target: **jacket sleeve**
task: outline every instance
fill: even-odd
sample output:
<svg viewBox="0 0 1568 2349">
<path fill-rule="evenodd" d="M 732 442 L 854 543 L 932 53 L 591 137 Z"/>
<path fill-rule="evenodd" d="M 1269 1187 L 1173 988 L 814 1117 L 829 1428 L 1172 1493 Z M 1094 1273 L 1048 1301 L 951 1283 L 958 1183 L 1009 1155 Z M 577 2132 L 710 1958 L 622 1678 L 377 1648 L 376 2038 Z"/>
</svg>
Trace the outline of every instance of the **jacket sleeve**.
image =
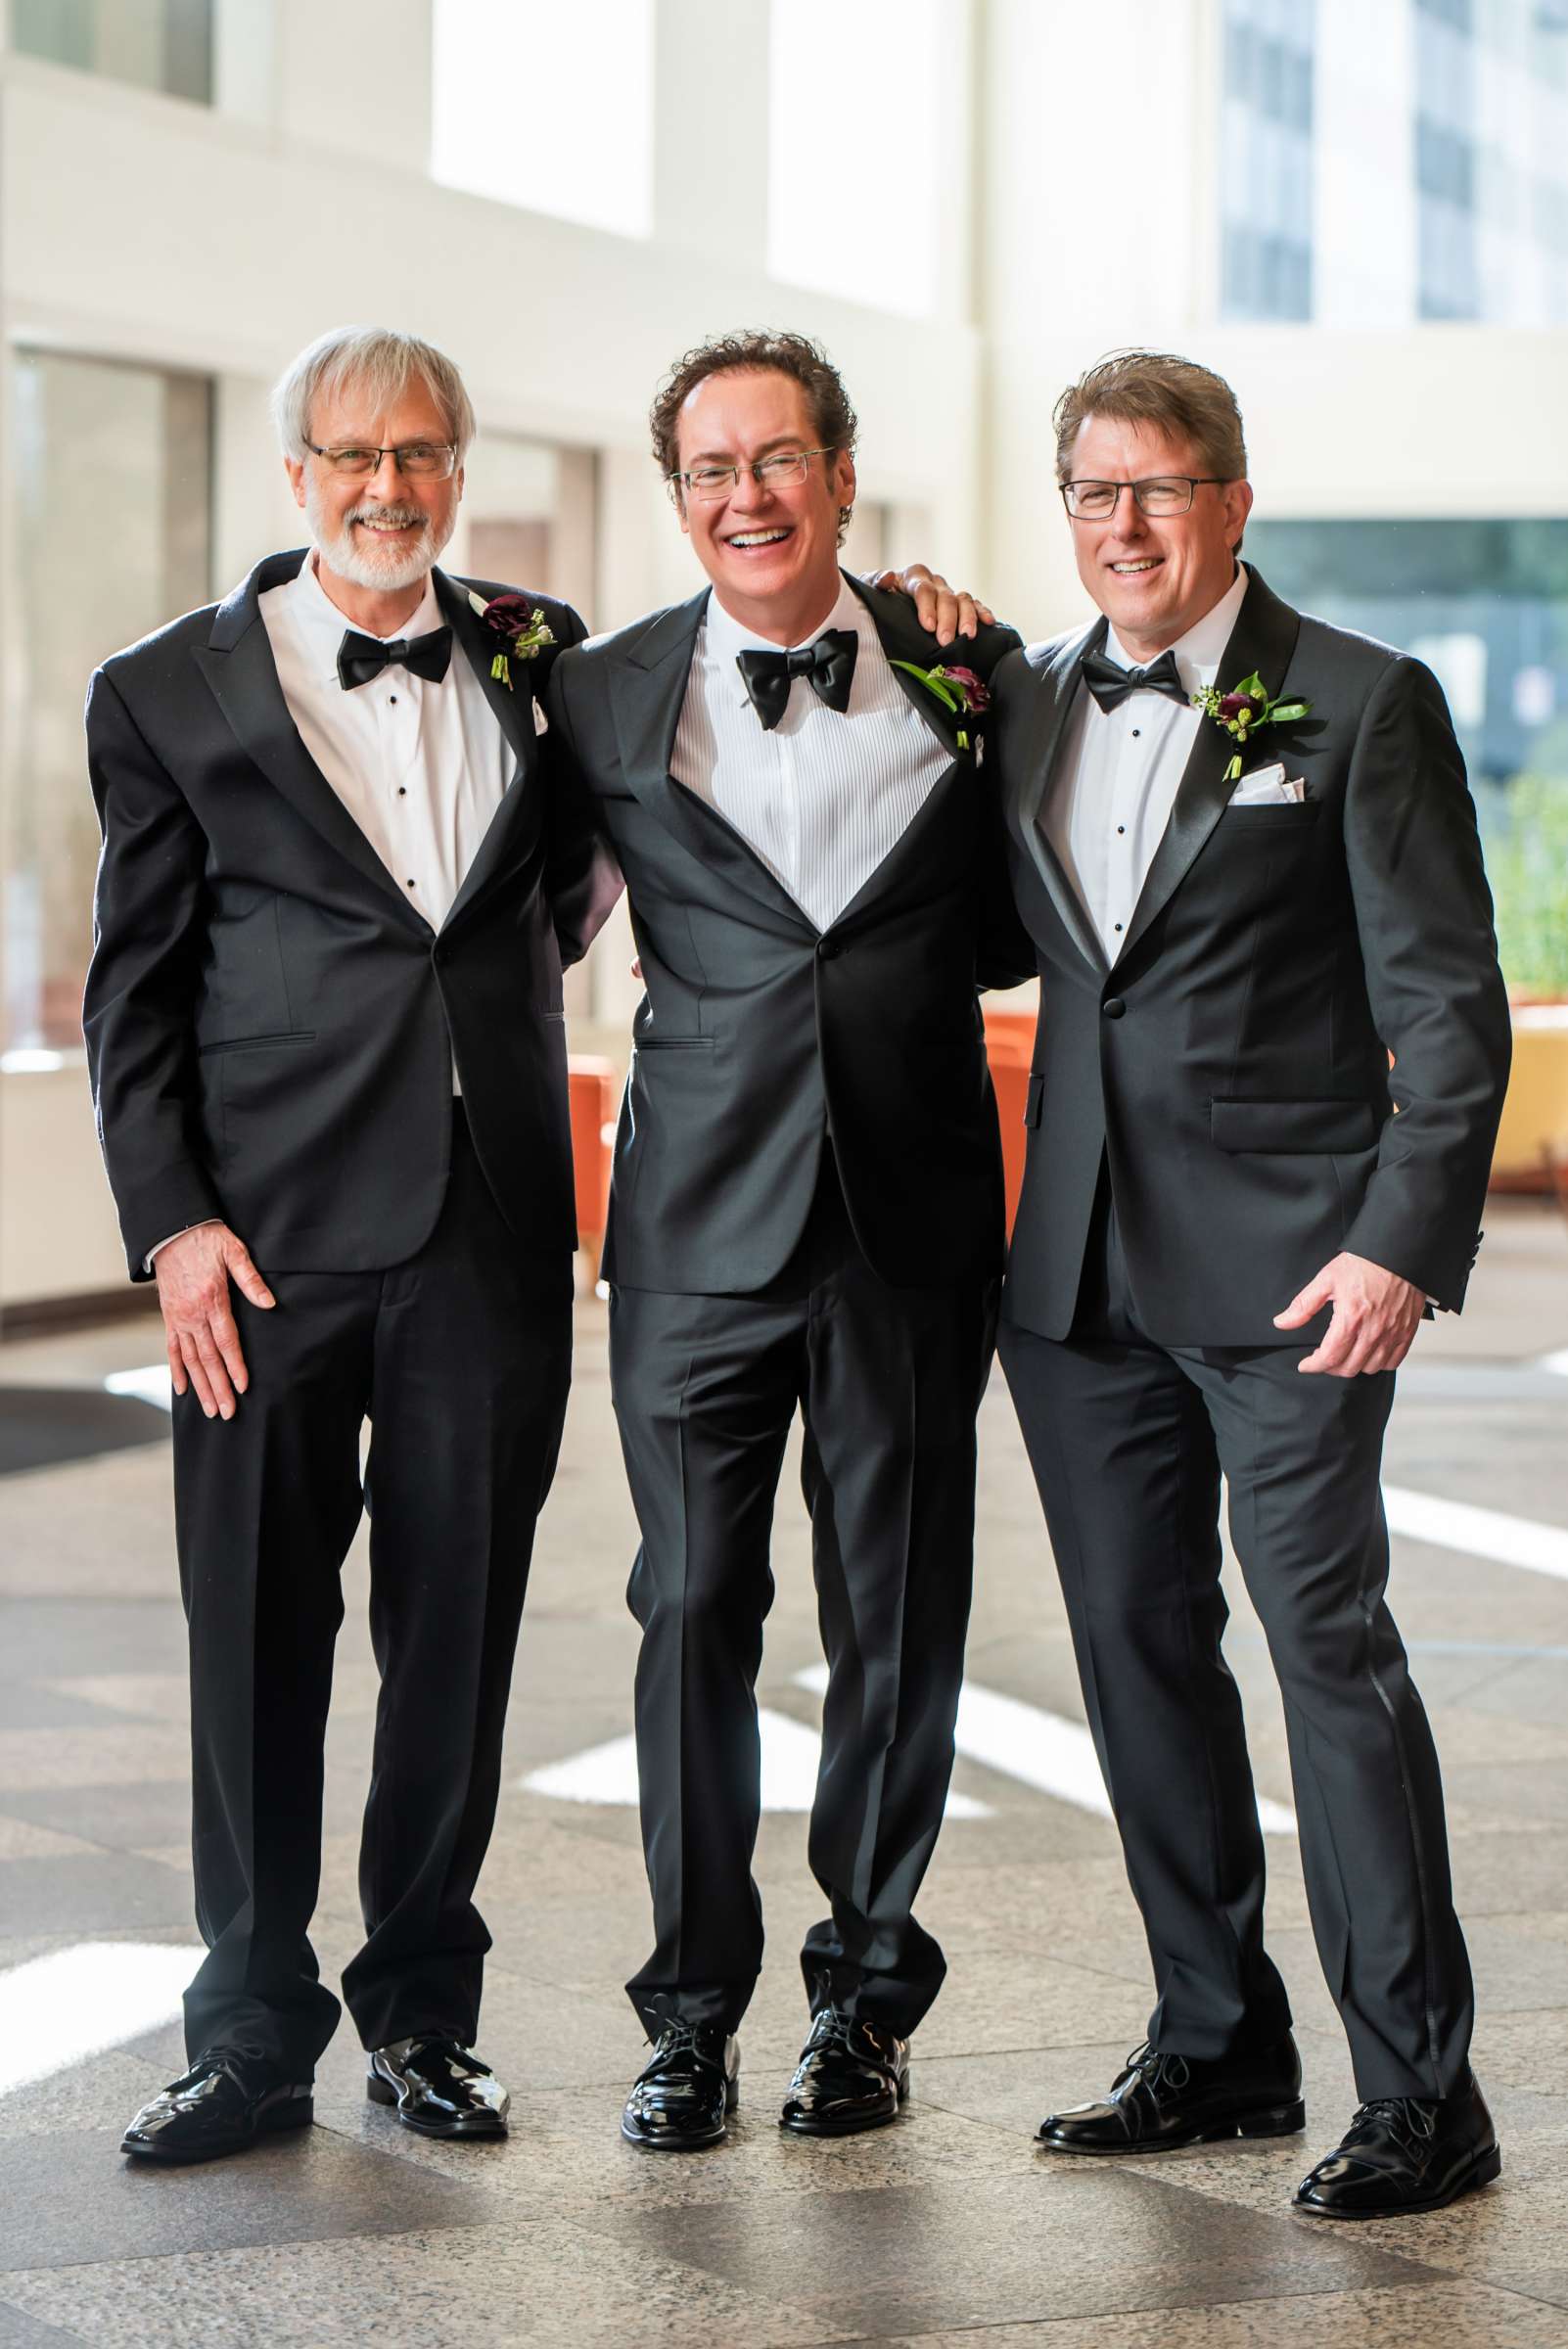
<svg viewBox="0 0 1568 2349">
<path fill-rule="evenodd" d="M 176 784 L 147 745 L 110 675 L 99 669 L 89 687 L 86 714 L 89 774 L 103 841 L 95 894 L 94 940 L 84 997 L 83 1026 L 98 1134 L 133 1280 L 150 1278 L 144 1261 L 152 1247 L 191 1224 L 222 1216 L 222 1207 L 195 1136 L 198 1087 L 194 1017 L 203 938 L 205 837 Z"/>
<path fill-rule="evenodd" d="M 993 758 L 989 765 L 982 764 L 976 778 L 983 795 L 981 831 L 976 973 L 980 989 L 1010 989 L 1038 976 L 1038 962 L 1035 944 L 1016 908 L 1009 874 L 998 764 Z M 1011 627 L 997 626 L 988 632 L 990 657 L 986 670 L 987 680 L 1004 656 L 1022 645 L 1020 635 Z"/>
<path fill-rule="evenodd" d="M 1391 663 L 1368 706 L 1352 760 L 1345 808 L 1346 851 L 1368 995 L 1380 1038 L 1394 1058 L 1390 1082 L 1397 1113 L 1383 1127 L 1377 1164 L 1362 1206 L 1346 1237 L 1347 1249 L 1404 1276 L 1448 1310 L 1459 1310 L 1479 1238 L 1478 1229 L 1510 1060 L 1510 1025 L 1475 815 L 1461 756 L 1438 681 L 1422 664 L 1404 658 Z"/>
<path fill-rule="evenodd" d="M 571 607 L 562 608 L 571 631 L 552 662 L 543 696 L 548 728 L 544 744 L 544 767 L 550 791 L 550 845 L 545 879 L 564 968 L 583 958 L 624 887 L 620 868 L 598 815 L 597 800 L 584 780 L 568 703 L 567 681 L 581 665 L 563 657 L 585 638 L 584 622 Z"/>
</svg>

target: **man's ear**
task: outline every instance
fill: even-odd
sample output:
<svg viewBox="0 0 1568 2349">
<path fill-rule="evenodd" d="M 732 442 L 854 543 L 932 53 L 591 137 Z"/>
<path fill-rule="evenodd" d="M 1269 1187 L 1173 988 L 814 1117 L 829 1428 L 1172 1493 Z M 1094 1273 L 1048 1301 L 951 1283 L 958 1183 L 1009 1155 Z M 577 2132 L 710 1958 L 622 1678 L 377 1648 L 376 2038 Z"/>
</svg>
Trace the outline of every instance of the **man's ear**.
<svg viewBox="0 0 1568 2349">
<path fill-rule="evenodd" d="M 1225 489 L 1226 524 L 1228 541 L 1233 552 L 1239 548 L 1254 499 L 1251 482 L 1241 480 L 1227 484 Z"/>
<path fill-rule="evenodd" d="M 836 452 L 834 480 L 836 491 L 836 502 L 841 508 L 853 505 L 857 488 L 856 474 L 852 454 L 846 450 Z"/>
<path fill-rule="evenodd" d="M 676 513 L 680 527 L 684 534 L 690 536 L 690 525 L 681 484 L 678 479 L 668 481 L 667 486 L 670 501 Z"/>
<path fill-rule="evenodd" d="M 296 504 L 303 509 L 305 502 L 303 484 L 304 474 L 304 461 L 285 456 L 283 462 Z"/>
</svg>

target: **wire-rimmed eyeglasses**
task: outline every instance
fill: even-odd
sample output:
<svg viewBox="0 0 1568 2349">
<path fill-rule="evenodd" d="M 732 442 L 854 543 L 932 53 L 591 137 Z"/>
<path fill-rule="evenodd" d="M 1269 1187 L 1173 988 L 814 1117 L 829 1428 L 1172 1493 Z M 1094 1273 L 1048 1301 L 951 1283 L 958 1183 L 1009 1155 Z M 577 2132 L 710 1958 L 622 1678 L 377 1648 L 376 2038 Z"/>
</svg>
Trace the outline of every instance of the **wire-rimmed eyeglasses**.
<svg viewBox="0 0 1568 2349">
<path fill-rule="evenodd" d="M 798 484 L 807 478 L 808 460 L 816 454 L 837 454 L 835 449 L 819 448 L 775 453 L 753 463 L 728 465 L 705 464 L 666 477 L 669 487 L 683 486 L 690 495 L 702 501 L 713 501 L 734 493 L 742 475 L 749 473 L 760 488 L 773 489 Z"/>
<path fill-rule="evenodd" d="M 1222 485 L 1228 477 L 1182 477 L 1159 476 L 1127 483 L 1091 480 L 1071 481 L 1060 485 L 1066 510 L 1073 519 L 1107 520 L 1115 514 L 1123 491 L 1130 489 L 1139 511 L 1154 517 L 1180 515 L 1190 509 L 1196 485 Z"/>
<path fill-rule="evenodd" d="M 416 441 L 389 448 L 355 445 L 324 447 L 307 441 L 305 445 L 335 473 L 350 477 L 369 477 L 376 473 L 384 456 L 392 456 L 399 473 L 414 478 L 448 478 L 455 469 L 456 444 Z"/>
</svg>

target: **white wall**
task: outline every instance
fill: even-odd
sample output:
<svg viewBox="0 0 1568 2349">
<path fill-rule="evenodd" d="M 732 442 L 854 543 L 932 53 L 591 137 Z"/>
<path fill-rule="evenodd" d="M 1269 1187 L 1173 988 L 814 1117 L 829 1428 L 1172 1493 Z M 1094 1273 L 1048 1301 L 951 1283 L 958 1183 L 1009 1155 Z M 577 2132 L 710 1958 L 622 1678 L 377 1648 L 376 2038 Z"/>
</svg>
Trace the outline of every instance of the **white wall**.
<svg viewBox="0 0 1568 2349">
<path fill-rule="evenodd" d="M 1069 0 L 987 0 L 979 65 L 984 139 L 979 143 L 980 320 L 986 346 L 982 582 L 992 602 L 1031 637 L 1053 633 L 1088 615 L 1054 480 L 1050 411 L 1062 388 L 1109 348 L 1137 344 L 1181 351 L 1221 370 L 1238 392 L 1261 517 L 1568 515 L 1568 331 L 1512 331 L 1472 326 L 1346 328 L 1216 325 L 1217 193 L 1212 129 L 1219 79 L 1219 0 L 1104 0 L 1091 18 Z M 1360 224 L 1369 242 L 1402 233 L 1381 208 Z M 1333 0 L 1322 13 L 1342 42 L 1347 0 Z M 1075 98 L 1076 73 L 1095 67 L 1108 75 Z"/>
<path fill-rule="evenodd" d="M 217 379 L 213 591 L 300 532 L 266 419 L 265 390 L 295 350 L 334 322 L 374 318 L 415 327 L 459 360 L 484 429 L 600 451 L 595 625 L 608 626 L 689 591 L 701 576 L 663 492 L 647 446 L 646 410 L 655 385 L 676 354 L 711 331 L 781 323 L 821 336 L 844 370 L 861 418 L 860 481 L 864 496 L 927 524 L 918 552 L 966 576 L 979 560 L 979 339 L 965 313 L 969 219 L 967 159 L 948 153 L 939 239 L 939 316 L 915 321 L 779 284 L 765 275 L 767 0 L 659 0 L 653 238 L 624 239 L 436 186 L 428 177 L 431 0 L 218 0 L 215 108 L 208 110 L 14 55 L 0 59 L 0 334 L 17 342 L 203 370 Z M 118 1256 L 106 1193 L 87 1141 L 79 1055 L 56 1071 L 0 1072 L 0 1305 L 103 1285 Z M 629 1009 L 628 941 L 619 925 L 599 953 L 596 1010 L 617 1021 Z M 968 120 L 969 0 L 957 0 L 944 27 L 960 123 Z M 15 514 L 0 482 L 0 675 L 4 674 L 3 603 L 15 589 Z M 8 767 L 0 709 L 0 835 L 26 778 Z M 713 59 L 749 105 L 714 102 Z M 890 179 L 926 159 L 889 155 Z"/>
</svg>

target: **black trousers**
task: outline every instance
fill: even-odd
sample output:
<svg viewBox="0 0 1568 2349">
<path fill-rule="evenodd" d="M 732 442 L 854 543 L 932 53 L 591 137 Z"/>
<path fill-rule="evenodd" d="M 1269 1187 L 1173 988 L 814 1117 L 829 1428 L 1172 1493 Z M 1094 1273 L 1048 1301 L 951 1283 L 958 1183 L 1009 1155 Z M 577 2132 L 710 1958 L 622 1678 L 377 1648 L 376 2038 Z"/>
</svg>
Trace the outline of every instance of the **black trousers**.
<svg viewBox="0 0 1568 2349">
<path fill-rule="evenodd" d="M 319 1974 L 307 1932 L 319 1885 L 324 1742 L 336 1632 L 343 1616 L 340 1571 L 364 1506 L 371 1510 L 371 1629 L 381 1686 L 359 1870 L 366 1942 L 344 1974 L 344 1997 L 367 2048 L 429 2030 L 473 2043 L 488 1934 L 471 1897 L 493 1823 L 508 1689 L 537 1514 L 554 1471 L 571 1370 L 571 1265 L 532 1262 L 500 1217 L 455 1104 L 451 1178 L 438 1227 L 415 1257 L 387 1271 L 343 1275 L 265 1272 L 278 1302 L 267 1312 L 234 1299 L 251 1383 L 232 1422 L 207 1421 L 191 1394 L 175 1402 L 174 1463 L 179 1556 L 191 1649 L 195 1872 L 198 1919 L 208 1953 L 185 1998 L 190 2051 L 217 2044 L 254 2050 L 307 2080 L 341 2011 Z M 359 1440 L 368 1414 L 373 1439 L 362 1492 Z"/>
<path fill-rule="evenodd" d="M 1158 2050 L 1210 2058 L 1279 2037 L 1290 2021 L 1284 1987 L 1263 1945 L 1265 1862 L 1238 1693 L 1222 1655 L 1220 1475 L 1228 1479 L 1230 1536 L 1282 1689 L 1307 1892 L 1318 1954 L 1345 2025 L 1361 2097 L 1450 2095 L 1463 2079 L 1473 2015 L 1472 1976 L 1452 1898 L 1441 1782 L 1431 1734 L 1385 1594 L 1390 1550 L 1378 1480 L 1394 1374 L 1344 1380 L 1297 1372 L 1305 1345 L 1247 1351 L 1158 1347 L 1141 1332 L 1104 1178 L 1074 1331 L 1057 1344 L 1002 1320 L 999 1349 L 1048 1522 L 1093 1736 L 1147 1933 L 1158 1991 L 1148 2036 Z"/>
<path fill-rule="evenodd" d="M 820 1627 L 830 1674 L 807 1852 L 831 1913 L 808 1932 L 801 1958 L 812 2011 L 830 2004 L 905 2035 L 938 1994 L 945 1961 L 911 1911 L 940 1828 L 950 1773 L 971 1589 L 976 1418 L 993 1348 L 996 1283 L 895 1290 L 874 1277 L 854 1241 L 829 1163 L 803 1241 L 786 1272 L 754 1296 L 694 1295 L 617 1289 L 611 1311 L 611 1378 L 626 1468 L 642 1538 L 627 1595 L 643 1634 L 635 1695 L 644 1849 L 653 1896 L 656 1947 L 627 1991 L 651 2037 L 672 2019 L 738 2026 L 761 1967 L 763 1923 L 751 1866 L 760 1816 L 760 1746 L 755 1690 L 772 1587 L 770 1526 L 786 1439 L 798 1405 L 804 1416 L 803 1489 L 810 1514 Z"/>
</svg>

